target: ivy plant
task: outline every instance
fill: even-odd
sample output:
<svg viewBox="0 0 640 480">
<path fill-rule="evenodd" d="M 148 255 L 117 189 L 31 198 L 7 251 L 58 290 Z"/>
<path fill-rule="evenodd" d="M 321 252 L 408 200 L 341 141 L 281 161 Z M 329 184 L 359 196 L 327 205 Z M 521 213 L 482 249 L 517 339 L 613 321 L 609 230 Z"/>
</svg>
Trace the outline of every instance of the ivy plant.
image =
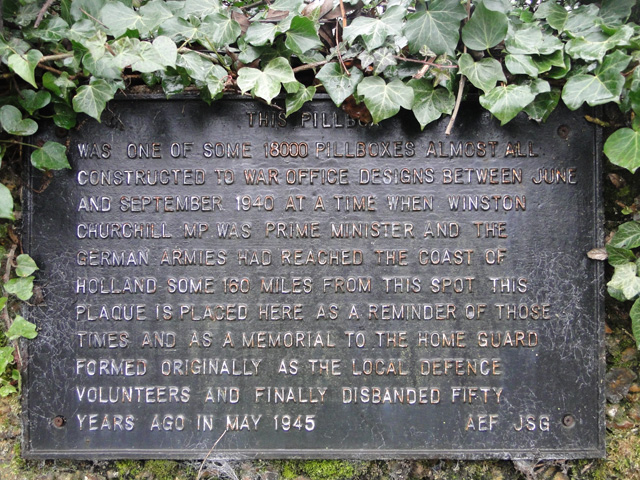
<svg viewBox="0 0 640 480">
<path fill-rule="evenodd" d="M 20 353 L 17 347 L 17 340 L 22 338 L 32 339 L 37 336 L 36 326 L 19 315 L 15 315 L 11 320 L 8 308 L 10 297 L 14 296 L 20 300 L 27 301 L 33 296 L 34 278 L 33 274 L 38 268 L 30 255 L 20 254 L 13 263 L 13 253 L 9 253 L 7 260 L 8 264 L 3 284 L 4 295 L 0 298 L 0 311 L 7 327 L 4 336 L 3 346 L 0 347 L 0 396 L 4 397 L 20 390 L 21 378 L 18 368 L 15 368 L 16 360 L 20 362 Z M 11 278 L 12 270 L 15 276 Z"/>
<path fill-rule="evenodd" d="M 46 170 L 69 168 L 64 142 L 34 143 L 28 139 L 37 133 L 41 120 L 50 120 L 61 129 L 74 129 L 81 113 L 100 121 L 108 102 L 121 90 L 155 92 L 169 96 L 193 91 L 210 103 L 229 93 L 253 96 L 290 115 L 323 91 L 337 104 L 364 121 L 380 122 L 404 110 L 412 112 L 421 127 L 449 115 L 449 134 L 463 98 L 476 91 L 480 104 L 504 125 L 521 113 L 540 123 L 561 103 L 570 109 L 608 104 L 618 107 L 626 120 L 607 140 L 603 149 L 610 161 L 633 172 L 640 166 L 640 68 L 640 27 L 629 20 L 637 0 L 182 0 L 3 0 L 0 29 L 0 78 L 4 87 L 0 100 L 0 157 L 17 157 L 26 145 L 32 152 L 29 159 L 35 168 Z M 0 218 L 13 220 L 16 214 L 11 188 L 0 183 Z M 611 290 L 619 298 L 633 298 L 638 292 L 617 288 L 621 265 L 617 265 Z"/>
</svg>

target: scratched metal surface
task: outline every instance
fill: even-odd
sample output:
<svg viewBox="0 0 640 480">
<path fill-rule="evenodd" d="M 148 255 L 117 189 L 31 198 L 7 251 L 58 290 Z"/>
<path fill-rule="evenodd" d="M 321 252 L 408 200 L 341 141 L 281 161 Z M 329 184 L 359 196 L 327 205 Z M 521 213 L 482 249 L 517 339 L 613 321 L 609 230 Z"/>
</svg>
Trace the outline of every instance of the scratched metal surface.
<svg viewBox="0 0 640 480">
<path fill-rule="evenodd" d="M 604 455 L 602 267 L 585 256 L 587 251 L 602 243 L 599 138 L 580 112 L 559 111 L 541 126 L 520 116 L 502 128 L 489 114 L 470 105 L 464 108 L 451 137 L 444 136 L 445 121 L 420 131 L 412 120 L 399 118 L 377 127 L 346 126 L 345 114 L 322 98 L 287 120 L 288 126 L 249 127 L 249 112 L 271 115 L 269 107 L 246 99 L 227 99 L 209 106 L 197 100 L 113 100 L 100 124 L 88 118 L 72 133 L 69 148 L 72 170 L 54 173 L 52 182 L 41 194 L 25 189 L 24 246 L 41 268 L 36 277 L 44 292 L 45 303 L 29 308 L 28 317 L 38 325 L 39 336 L 28 344 L 28 370 L 25 381 L 24 455 L 31 458 L 203 458 L 235 417 L 239 429 L 226 431 L 212 454 L 220 458 L 376 458 L 423 457 L 472 458 L 566 458 L 595 457 Z M 173 169 L 204 169 L 205 185 L 127 186 L 83 186 L 78 183 L 78 170 L 156 170 Z M 121 196 L 220 195 L 223 210 L 173 213 L 119 211 Z M 98 240 L 78 238 L 76 225 L 93 222 L 137 222 L 162 224 L 171 238 Z M 156 304 L 197 306 L 240 303 L 247 306 L 247 319 L 233 321 L 154 320 Z M 162 360 L 216 358 L 238 363 L 260 360 L 256 375 L 163 375 Z M 367 304 L 454 304 L 457 317 L 446 320 L 368 320 Z M 420 375 L 421 359 L 500 359 L 500 376 Z M 242 348 L 242 332 L 318 332 L 329 346 L 310 348 Z M 338 239 L 329 236 L 331 222 L 373 222 L 411 222 L 415 236 Z M 363 264 L 347 266 L 281 266 L 282 249 L 363 251 Z M 522 168 L 524 182 L 504 185 L 442 184 L 442 169 Z M 526 197 L 526 211 L 450 211 L 449 195 L 505 195 Z M 121 285 L 125 278 L 156 278 L 157 292 L 150 294 L 76 294 L 77 279 L 87 277 Z M 422 404 L 349 402 L 349 392 L 368 387 L 426 390 L 430 402 Z M 408 169 L 434 170 L 434 182 L 421 184 L 361 185 L 359 169 Z M 145 304 L 146 321 L 89 321 L 77 317 L 77 305 Z M 188 401 L 107 401 L 109 389 L 152 386 L 188 389 Z M 80 250 L 148 252 L 149 266 L 78 266 Z M 303 168 L 348 169 L 349 185 L 286 185 L 284 171 Z M 224 266 L 160 266 L 162 251 L 201 249 L 226 252 Z M 139 376 L 87 375 L 77 361 L 143 359 L 147 370 Z M 480 348 L 476 336 L 481 332 L 537 332 L 536 347 Z M 265 237 L 266 222 L 318 222 L 319 238 L 298 239 Z M 471 265 L 419 265 L 421 249 L 472 249 Z M 495 304 L 549 304 L 549 320 L 500 320 Z M 439 148 L 459 142 L 497 142 L 495 157 L 441 158 Z M 127 332 L 130 342 L 126 348 L 87 348 L 80 346 L 78 332 Z M 167 291 L 168 277 L 214 278 L 214 294 L 172 294 Z M 204 158 L 201 147 L 205 142 L 251 143 L 251 158 Z M 465 332 L 464 349 L 417 346 L 418 332 Z M 390 211 L 387 195 L 433 196 L 433 211 Z M 260 304 L 300 304 L 304 320 L 258 320 Z M 265 158 L 265 142 L 308 142 L 307 158 Z M 299 279 L 311 278 L 310 293 L 259 293 L 261 278 L 280 277 L 286 288 Z M 376 212 L 337 212 L 333 195 L 374 196 Z M 535 185 L 532 180 L 540 168 L 576 169 L 576 184 Z M 371 277 L 371 292 L 336 293 L 334 280 L 324 292 L 324 278 Z M 432 293 L 431 278 L 474 278 L 472 291 Z M 492 293 L 490 277 L 526 277 L 526 293 Z M 243 169 L 279 169 L 279 185 L 246 185 Z M 274 210 L 237 211 L 236 196 L 274 196 Z M 142 348 L 143 332 L 175 332 L 175 348 Z M 461 233 L 455 238 L 432 238 L 422 233 L 430 222 L 457 222 Z M 267 403 L 255 394 L 258 387 L 292 387 L 293 395 L 287 403 Z M 160 159 L 128 159 L 126 145 L 160 142 Z M 419 278 L 420 292 L 387 292 L 383 277 Z M 507 238 L 477 238 L 474 222 L 506 222 Z M 217 223 L 251 224 L 250 238 L 219 239 Z M 375 331 L 406 331 L 407 347 L 380 348 Z M 205 402 L 208 389 L 238 387 L 241 396 L 236 403 Z M 375 250 L 407 250 L 408 265 L 377 265 Z M 272 252 L 271 265 L 239 266 L 237 251 Z M 78 143 L 111 144 L 110 158 L 79 158 Z M 382 360 L 401 374 L 357 375 L 365 359 Z M 340 375 L 312 374 L 309 359 L 340 359 Z M 222 278 L 243 276 L 250 280 L 250 293 L 222 294 Z M 79 211 L 80 199 L 86 196 L 111 198 L 111 210 L 102 212 Z M 377 144 L 378 155 L 346 159 L 358 142 Z M 193 332 L 211 332 L 213 347 L 188 347 Z M 169 147 L 171 143 L 194 142 L 186 157 L 172 158 Z M 465 319 L 465 305 L 488 304 L 482 319 Z M 303 211 L 284 211 L 288 195 L 305 195 Z M 184 238 L 184 224 L 208 224 L 201 238 Z M 486 264 L 485 250 L 507 249 L 502 265 Z M 316 319 L 319 306 L 338 305 L 337 320 Z M 347 347 L 347 331 L 363 333 L 368 341 L 364 347 Z M 233 185 L 218 185 L 215 169 L 235 170 Z M 302 428 L 282 429 L 282 415 L 302 418 Z M 521 157 L 505 157 L 507 143 L 521 141 Z M 298 374 L 279 373 L 281 363 L 298 360 Z M 316 143 L 332 144 L 332 155 L 316 154 Z M 31 171 L 29 182 L 35 189 L 43 182 L 39 172 Z M 211 429 L 198 431 L 198 414 L 210 420 Z M 311 208 L 318 196 L 324 197 L 326 210 Z M 236 346 L 221 348 L 228 331 Z M 90 388 L 103 389 L 103 397 L 90 398 Z M 427 156 L 430 141 L 435 143 L 436 155 Z M 361 318 L 348 317 L 354 304 Z M 42 138 L 55 137 L 52 128 Z"/>
</svg>

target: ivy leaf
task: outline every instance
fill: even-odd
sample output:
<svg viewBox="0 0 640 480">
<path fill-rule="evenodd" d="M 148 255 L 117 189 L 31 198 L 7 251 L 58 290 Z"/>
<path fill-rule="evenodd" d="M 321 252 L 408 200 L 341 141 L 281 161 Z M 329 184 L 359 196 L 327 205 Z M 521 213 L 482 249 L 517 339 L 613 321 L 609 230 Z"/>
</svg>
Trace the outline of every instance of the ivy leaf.
<svg viewBox="0 0 640 480">
<path fill-rule="evenodd" d="M 165 36 L 157 36 L 153 41 L 153 46 L 159 58 L 159 63 L 165 66 L 174 68 L 176 63 L 177 55 L 177 47 L 175 43 L 169 37 Z"/>
<path fill-rule="evenodd" d="M 218 65 L 216 65 L 210 60 L 194 52 L 187 52 L 183 54 L 180 54 L 177 60 L 176 65 L 185 69 L 189 76 L 196 80 L 204 82 L 210 73 L 215 67 L 223 68 Z"/>
<path fill-rule="evenodd" d="M 297 92 L 287 95 L 285 100 L 286 114 L 287 117 L 293 113 L 297 111 L 307 102 L 312 100 L 316 92 L 316 87 L 314 86 L 304 88 L 300 88 Z"/>
<path fill-rule="evenodd" d="M 76 85 L 69 77 L 68 73 L 64 72 L 59 76 L 54 75 L 50 72 L 45 72 L 42 78 L 42 82 L 44 87 L 58 97 L 68 102 L 70 91 L 74 89 Z"/>
<path fill-rule="evenodd" d="M 345 99 L 352 95 L 356 90 L 356 88 L 364 76 L 361 70 L 355 67 L 350 70 L 348 75 L 343 71 L 339 64 L 334 62 L 325 64 L 315 77 L 321 81 L 327 92 L 333 101 L 337 106 L 341 105 Z"/>
<path fill-rule="evenodd" d="M 212 98 L 216 98 L 223 92 L 226 82 L 228 75 L 227 71 L 222 67 L 214 64 L 208 73 L 205 79 L 205 82 Z"/>
<path fill-rule="evenodd" d="M 560 89 L 554 89 L 548 92 L 539 93 L 536 97 L 535 100 L 525 107 L 524 110 L 531 119 L 540 122 L 546 122 L 551 113 L 555 110 L 560 99 Z"/>
<path fill-rule="evenodd" d="M 629 262 L 635 262 L 636 260 L 635 256 L 631 250 L 626 248 L 615 247 L 611 245 L 606 245 L 606 250 L 608 257 L 608 263 L 613 266 L 623 265 Z"/>
<path fill-rule="evenodd" d="M 602 62 L 604 57 L 609 50 L 615 47 L 628 45 L 630 40 L 634 33 L 634 29 L 628 25 L 624 25 L 613 35 L 609 36 L 601 32 L 597 32 L 591 33 L 583 37 L 574 38 L 568 41 L 565 48 L 566 53 L 573 58 L 578 58 L 587 61 L 595 61 Z"/>
<path fill-rule="evenodd" d="M 120 2 L 109 2 L 100 10 L 100 20 L 109 30 L 112 35 L 116 38 L 122 36 L 129 30 L 134 31 L 144 29 L 143 17 L 136 11 Z"/>
<path fill-rule="evenodd" d="M 10 341 L 15 340 L 19 338 L 24 338 L 31 339 L 35 338 L 38 334 L 36 330 L 36 326 L 19 315 L 16 316 L 8 330 L 7 329 L 6 335 Z"/>
<path fill-rule="evenodd" d="M 7 293 L 12 294 L 16 296 L 21 300 L 25 301 L 31 298 L 33 294 L 33 284 L 34 276 L 30 276 L 26 277 L 15 278 L 10 280 L 4 284 L 4 288 Z"/>
<path fill-rule="evenodd" d="M 193 15 L 193 16 L 202 18 L 208 15 L 216 13 L 221 9 L 220 2 L 217 0 L 186 0 L 183 12 L 185 16 Z"/>
<path fill-rule="evenodd" d="M 538 69 L 534 61 L 531 56 L 527 55 L 514 54 L 510 54 L 505 57 L 505 65 L 512 75 L 523 74 L 531 77 L 535 77 L 539 74 Z"/>
<path fill-rule="evenodd" d="M 254 22 L 249 27 L 244 37 L 247 43 L 256 46 L 261 46 L 273 43 L 275 37 L 278 32 L 278 26 L 271 23 Z"/>
<path fill-rule="evenodd" d="M 218 49 L 235 42 L 241 33 L 241 28 L 238 22 L 225 14 L 221 13 L 215 13 L 204 18 L 199 28 L 198 37 L 205 40 L 209 45 L 205 45 L 213 50 Z"/>
<path fill-rule="evenodd" d="M 526 85 L 509 85 L 507 86 L 497 86 L 489 92 L 480 97 L 480 104 L 487 109 L 497 118 L 501 121 L 501 125 L 505 124 L 515 117 L 522 109 L 534 100 L 535 96 L 531 91 L 531 87 Z"/>
<path fill-rule="evenodd" d="M 292 12 L 300 13 L 304 5 L 304 0 L 277 0 L 269 6 L 271 10 L 274 10 Z"/>
<path fill-rule="evenodd" d="M 504 39 L 508 31 L 508 19 L 505 14 L 497 11 L 492 11 L 486 8 L 483 3 L 478 3 L 474 12 L 469 20 L 462 29 L 462 39 L 465 45 L 470 49 L 479 51 L 488 49 L 494 47 Z"/>
<path fill-rule="evenodd" d="M 280 93 L 282 83 L 295 82 L 295 77 L 291 67 L 287 59 L 281 57 L 277 57 L 268 64 L 263 71 L 249 67 L 245 67 L 239 70 L 238 74 L 237 83 L 243 93 L 250 90 L 253 95 L 263 99 L 269 104 L 274 97 Z"/>
<path fill-rule="evenodd" d="M 11 105 L 5 105 L 0 108 L 0 124 L 5 131 L 10 134 L 20 136 L 28 136 L 34 134 L 38 129 L 38 125 L 33 119 L 23 119 L 19 109 Z"/>
<path fill-rule="evenodd" d="M 287 31 L 285 43 L 286 47 L 295 53 L 300 55 L 308 51 L 322 46 L 322 43 L 319 38 L 313 21 L 307 17 L 297 16 L 292 19 L 289 30 Z"/>
<path fill-rule="evenodd" d="M 114 94 L 112 87 L 104 79 L 93 79 L 89 85 L 84 85 L 78 88 L 77 92 L 72 101 L 73 108 L 76 112 L 85 113 L 99 121 L 102 112 L 106 106 L 106 103 L 113 98 Z"/>
<path fill-rule="evenodd" d="M 39 90 L 37 93 L 31 89 L 20 90 L 19 104 L 31 115 L 38 110 L 48 105 L 51 100 L 51 94 L 44 90 Z"/>
<path fill-rule="evenodd" d="M 621 73 L 630 62 L 631 57 L 618 50 L 616 50 L 605 58 L 604 62 L 595 70 L 595 75 L 585 74 L 578 74 L 568 79 L 563 89 L 562 98 L 569 109 L 574 110 L 578 108 L 586 101 L 590 106 L 594 106 L 610 102 L 618 102 L 625 81 L 624 77 Z"/>
<path fill-rule="evenodd" d="M 466 76 L 473 85 L 486 93 L 494 87 L 498 81 L 507 81 L 504 75 L 500 62 L 492 58 L 484 58 L 476 63 L 471 55 L 465 53 L 460 56 L 459 61 L 459 65 L 460 73 Z"/>
<path fill-rule="evenodd" d="M 569 15 L 568 11 L 554 0 L 549 0 L 539 5 L 534 15 L 534 19 L 546 19 L 550 26 L 559 32 L 564 31 Z"/>
<path fill-rule="evenodd" d="M 484 0 L 483 2 L 486 8 L 492 11 L 497 11 L 507 14 L 511 9 L 510 0 Z"/>
<path fill-rule="evenodd" d="M 455 104 L 455 99 L 452 93 L 446 89 L 440 87 L 434 88 L 431 82 L 424 78 L 419 79 L 413 79 L 408 82 L 408 86 L 412 87 L 414 94 L 414 102 L 412 110 L 422 129 L 427 125 L 441 117 L 444 114 L 451 114 Z"/>
<path fill-rule="evenodd" d="M 640 223 L 635 221 L 627 222 L 619 226 L 618 230 L 615 234 L 610 243 L 611 247 L 630 249 L 636 248 L 640 246 Z"/>
<path fill-rule="evenodd" d="M 15 218 L 13 212 L 14 204 L 12 195 L 10 191 L 4 184 L 0 183 L 0 218 L 12 220 L 16 219 Z"/>
<path fill-rule="evenodd" d="M 629 313 L 632 323 L 632 331 L 634 338 L 636 341 L 636 345 L 639 350 L 640 348 L 640 299 L 637 299 L 634 303 Z"/>
<path fill-rule="evenodd" d="M 505 41 L 505 48 L 508 53 L 513 54 L 536 54 L 540 53 L 538 49 L 543 40 L 543 34 L 539 27 L 535 24 L 531 25 L 525 25 L 509 32 Z"/>
<path fill-rule="evenodd" d="M 381 18 L 376 18 L 361 16 L 357 17 L 344 31 L 343 39 L 351 44 L 359 35 L 363 40 L 365 45 L 368 50 L 373 50 L 384 45 L 386 38 L 390 35 L 399 35 L 401 32 L 404 13 L 403 9 L 398 6 L 389 7 Z"/>
<path fill-rule="evenodd" d="M 467 17 L 466 10 L 458 0 L 435 0 L 430 3 L 429 10 L 424 10 L 408 15 L 404 31 L 411 53 L 418 52 L 425 46 L 437 55 L 446 53 L 451 56 L 455 56 L 455 50 L 459 40 L 460 21 Z"/>
<path fill-rule="evenodd" d="M 69 130 L 74 127 L 75 127 L 77 119 L 77 114 L 71 107 L 66 104 L 62 103 L 56 103 L 54 106 L 54 113 L 53 119 L 56 126 Z"/>
<path fill-rule="evenodd" d="M 14 354 L 13 356 L 14 348 L 11 346 L 7 346 L 3 347 L 0 347 L 0 373 L 4 373 L 8 365 L 14 361 Z"/>
<path fill-rule="evenodd" d="M 43 170 L 57 170 L 67 168 L 71 168 L 66 155 L 66 147 L 59 143 L 51 141 L 47 141 L 42 147 L 34 150 L 31 155 L 31 163 L 37 168 Z"/>
<path fill-rule="evenodd" d="M 637 4 L 637 0 L 603 0 L 601 6 L 599 13 L 600 18 L 602 18 L 605 23 L 609 25 L 614 23 L 625 22 L 630 15 L 633 7 Z"/>
<path fill-rule="evenodd" d="M 37 88 L 37 85 L 35 81 L 35 69 L 43 55 L 40 51 L 33 49 L 24 54 L 20 54 L 16 53 L 8 57 L 8 65 L 11 70 L 34 87 Z"/>
<path fill-rule="evenodd" d="M 30 275 L 39 269 L 33 259 L 29 255 L 25 254 L 20 254 L 16 259 L 17 261 L 16 274 L 21 277 L 26 277 Z"/>
<path fill-rule="evenodd" d="M 364 102 L 371 114 L 374 123 L 377 123 L 398 113 L 401 107 L 408 109 L 412 108 L 414 100 L 414 96 L 413 89 L 397 79 L 388 84 L 381 77 L 376 76 L 364 78 L 357 86 L 357 94 L 364 98 Z"/>
<path fill-rule="evenodd" d="M 608 137 L 604 145 L 604 152 L 612 163 L 628 170 L 633 173 L 640 167 L 640 131 L 635 131 L 629 128 L 621 128 Z M 634 248 L 640 244 L 633 246 L 628 248 Z"/>
<path fill-rule="evenodd" d="M 640 278 L 636 275 L 637 271 L 637 267 L 635 263 L 627 263 L 625 264 L 616 266 L 611 280 L 608 282 L 607 287 L 621 292 L 625 299 L 630 300 L 636 297 L 640 292 Z"/>
</svg>

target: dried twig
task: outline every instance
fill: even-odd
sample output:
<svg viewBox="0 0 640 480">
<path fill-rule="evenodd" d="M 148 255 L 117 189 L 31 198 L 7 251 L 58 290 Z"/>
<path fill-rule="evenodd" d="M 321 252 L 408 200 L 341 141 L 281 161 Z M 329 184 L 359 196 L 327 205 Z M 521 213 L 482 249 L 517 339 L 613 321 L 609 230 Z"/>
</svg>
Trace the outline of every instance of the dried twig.
<svg viewBox="0 0 640 480">
<path fill-rule="evenodd" d="M 455 105 L 448 125 L 445 131 L 445 135 L 450 135 L 457 117 L 461 102 L 465 84 L 466 80 L 465 76 L 461 74 L 457 96 Z M 466 11 L 467 9 L 467 17 L 466 21 L 468 21 L 471 15 L 471 0 L 467 0 Z M 465 44 L 463 51 L 463 53 L 467 54 L 467 48 Z"/>
<path fill-rule="evenodd" d="M 409 62 L 418 63 L 431 67 L 432 66 L 438 68 L 451 69 L 455 69 L 459 67 L 456 65 L 447 65 L 434 63 L 433 60 L 436 57 L 433 57 L 429 60 L 425 60 L 415 59 L 397 55 L 393 55 L 393 57 L 400 60 Z"/>
<path fill-rule="evenodd" d="M 201 478 L 202 470 L 204 466 L 205 463 L 217 445 L 222 439 L 225 435 L 229 429 L 225 429 L 220 436 L 213 445 L 203 460 L 197 474 L 196 480 L 198 480 Z"/>
<path fill-rule="evenodd" d="M 330 62 L 326 60 L 321 61 L 307 64 L 306 64 L 293 68 L 293 72 L 295 73 L 306 70 L 312 69 L 326 64 Z"/>
<path fill-rule="evenodd" d="M 346 13 L 344 5 L 343 0 L 340 0 L 340 8 L 342 19 L 342 24 L 343 28 L 346 28 L 347 26 L 347 20 Z"/>
<path fill-rule="evenodd" d="M 335 34 L 336 44 L 336 51 L 340 65 L 347 76 L 351 76 L 342 58 L 342 56 L 340 50 L 340 46 L 338 30 L 339 30 L 337 23 L 336 26 Z"/>
<path fill-rule="evenodd" d="M 40 10 L 36 18 L 36 20 L 34 24 L 34 28 L 37 28 L 40 24 L 43 19 L 45 14 L 49 8 L 53 4 L 55 0 L 47 0 L 43 6 Z"/>
</svg>

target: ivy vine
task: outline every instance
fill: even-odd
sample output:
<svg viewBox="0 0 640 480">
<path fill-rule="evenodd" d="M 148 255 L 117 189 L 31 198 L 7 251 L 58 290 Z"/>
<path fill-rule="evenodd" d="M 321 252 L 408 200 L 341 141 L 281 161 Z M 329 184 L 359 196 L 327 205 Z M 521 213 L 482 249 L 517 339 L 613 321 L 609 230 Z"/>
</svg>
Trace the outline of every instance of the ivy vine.
<svg viewBox="0 0 640 480">
<path fill-rule="evenodd" d="M 28 138 L 37 133 L 39 120 L 50 119 L 61 129 L 74 129 L 81 113 L 100 120 L 104 108 L 119 90 L 163 92 L 166 96 L 195 91 L 208 103 L 230 93 L 250 95 L 270 104 L 281 94 L 286 115 L 294 113 L 321 91 L 360 120 L 378 123 L 397 114 L 401 109 L 410 110 L 422 128 L 444 116 L 451 116 L 447 133 L 451 131 L 461 101 L 470 90 L 479 93 L 479 104 L 505 125 L 523 110 L 533 121 L 544 122 L 561 101 L 570 109 L 607 104 L 617 105 L 628 122 L 608 137 L 603 150 L 611 162 L 634 172 L 640 165 L 640 27 L 629 20 L 636 0 L 429 0 L 120 0 L 3 0 L 0 14 L 0 77 L 4 90 L 0 98 L 0 158 L 27 146 L 32 147 L 31 163 L 40 170 L 69 169 L 65 144 L 50 141 L 30 146 Z M 640 247 L 640 223 L 630 222 L 621 227 L 607 253 L 616 270 L 608 288 L 620 300 L 637 300 L 631 312 L 636 337 L 640 342 L 640 265 L 633 250 Z M 14 220 L 16 211 L 10 186 L 0 183 L 0 218 Z M 11 322 L 10 339 L 36 333 L 17 315 Z M 21 296 L 11 289 L 26 279 L 18 271 L 16 281 L 4 280 L 4 292 Z M 8 346 L 0 348 L 0 372 L 10 363 Z"/>
</svg>

